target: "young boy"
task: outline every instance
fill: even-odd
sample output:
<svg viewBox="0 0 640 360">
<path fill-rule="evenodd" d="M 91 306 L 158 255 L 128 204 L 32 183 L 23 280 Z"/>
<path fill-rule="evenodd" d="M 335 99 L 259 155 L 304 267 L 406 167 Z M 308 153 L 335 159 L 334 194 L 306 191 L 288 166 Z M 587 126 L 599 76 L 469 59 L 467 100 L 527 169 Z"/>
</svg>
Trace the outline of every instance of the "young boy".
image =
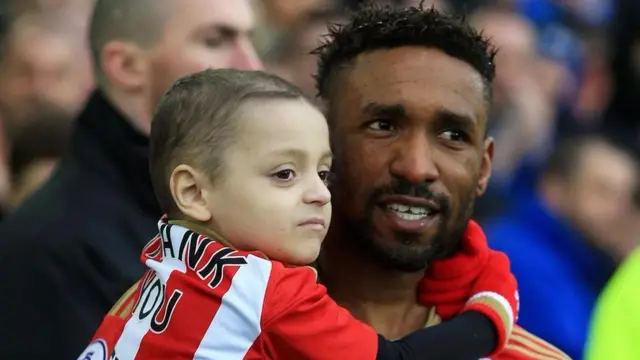
<svg viewBox="0 0 640 360">
<path fill-rule="evenodd" d="M 443 324 L 417 331 L 397 341 L 386 340 L 329 298 L 324 287 L 317 284 L 316 271 L 306 265 L 316 261 L 331 218 L 331 196 L 327 187 L 332 161 L 327 123 L 324 117 L 296 87 L 275 76 L 264 73 L 226 69 L 204 71 L 179 80 L 165 95 L 158 107 L 152 123 L 150 168 L 156 195 L 167 214 L 159 223 L 159 234 L 143 251 L 141 259 L 150 268 L 138 284 L 125 294 L 106 317 L 91 343 L 79 359 L 270 359 L 477 359 L 502 349 L 517 314 L 516 284 L 507 267 L 489 263 L 477 282 L 480 286 L 462 314 Z"/>
</svg>

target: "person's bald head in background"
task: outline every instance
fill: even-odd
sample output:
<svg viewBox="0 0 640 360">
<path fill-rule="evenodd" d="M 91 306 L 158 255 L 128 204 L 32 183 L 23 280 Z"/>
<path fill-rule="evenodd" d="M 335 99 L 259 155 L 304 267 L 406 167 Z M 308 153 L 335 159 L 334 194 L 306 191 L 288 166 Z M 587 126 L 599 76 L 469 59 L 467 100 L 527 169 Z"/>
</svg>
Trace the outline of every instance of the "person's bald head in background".
<svg viewBox="0 0 640 360">
<path fill-rule="evenodd" d="M 537 44 L 538 36 L 534 27 L 530 22 L 510 10 L 498 8 L 483 8 L 476 11 L 470 18 L 472 26 L 482 31 L 484 35 L 491 39 L 492 43 L 499 49 L 495 59 L 497 69 L 494 84 L 494 102 L 496 106 L 501 106 L 508 96 L 511 87 L 510 83 L 518 76 L 529 76 L 536 69 L 537 55 Z"/>
<path fill-rule="evenodd" d="M 317 72 L 317 57 L 311 53 L 314 49 L 321 45 L 323 36 L 327 34 L 330 24 L 339 24 L 348 21 L 347 13 L 339 6 L 327 6 L 313 9 L 302 15 L 287 27 L 280 38 L 276 39 L 275 45 L 264 57 L 267 70 L 291 82 L 302 89 L 307 95 L 313 98 L 317 93 L 314 76 Z"/>
<path fill-rule="evenodd" d="M 90 39 L 96 79 L 98 85 L 118 108 L 144 133 L 148 133 L 152 114 L 159 99 L 172 83 L 182 76 L 210 68 L 226 68 L 257 69 L 262 67 L 249 38 L 254 25 L 253 9 L 249 0 L 97 0 L 90 26 Z"/>
</svg>

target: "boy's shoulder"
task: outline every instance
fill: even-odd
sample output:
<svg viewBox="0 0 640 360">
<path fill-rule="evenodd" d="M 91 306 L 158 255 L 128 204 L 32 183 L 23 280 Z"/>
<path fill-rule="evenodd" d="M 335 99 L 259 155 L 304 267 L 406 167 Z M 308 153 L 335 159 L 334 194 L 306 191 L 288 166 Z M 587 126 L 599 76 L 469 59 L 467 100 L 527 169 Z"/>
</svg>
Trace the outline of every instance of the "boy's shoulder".
<svg viewBox="0 0 640 360">
<path fill-rule="evenodd" d="M 228 246 L 223 242 L 181 226 L 160 223 L 160 234 L 145 247 L 141 259 L 149 269 L 155 280 L 165 284 L 163 290 L 169 298 L 171 289 L 181 293 L 180 297 L 203 297 L 213 300 L 225 297 L 237 303 L 249 304 L 258 301 L 255 305 L 268 311 L 271 304 L 279 304 L 294 301 L 303 294 L 313 292 L 317 286 L 317 272 L 311 267 L 293 267 L 269 258 L 262 252 L 239 250 Z M 151 282 L 142 280 L 141 293 L 145 292 Z"/>
</svg>

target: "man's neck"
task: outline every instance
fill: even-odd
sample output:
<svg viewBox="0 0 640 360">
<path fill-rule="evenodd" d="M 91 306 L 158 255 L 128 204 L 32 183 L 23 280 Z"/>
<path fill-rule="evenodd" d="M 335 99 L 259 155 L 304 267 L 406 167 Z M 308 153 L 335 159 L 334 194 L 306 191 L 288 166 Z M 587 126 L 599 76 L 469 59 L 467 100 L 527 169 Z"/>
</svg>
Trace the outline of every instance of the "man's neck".
<svg viewBox="0 0 640 360">
<path fill-rule="evenodd" d="M 141 95 L 135 95 L 124 93 L 112 87 L 106 86 L 102 88 L 103 93 L 108 100 L 125 118 L 134 128 L 143 134 L 149 135 L 150 131 L 151 117 L 152 107 L 143 100 Z"/>
<path fill-rule="evenodd" d="M 391 339 L 399 338 L 411 332 L 421 328 L 426 324 L 430 309 L 419 304 L 416 293 L 418 284 L 424 273 L 404 273 L 382 268 L 347 246 L 346 242 L 334 236 L 325 242 L 322 255 L 318 263 L 321 281 L 328 289 L 330 295 L 337 303 L 346 308 L 357 318 L 375 328 L 377 332 Z"/>
</svg>

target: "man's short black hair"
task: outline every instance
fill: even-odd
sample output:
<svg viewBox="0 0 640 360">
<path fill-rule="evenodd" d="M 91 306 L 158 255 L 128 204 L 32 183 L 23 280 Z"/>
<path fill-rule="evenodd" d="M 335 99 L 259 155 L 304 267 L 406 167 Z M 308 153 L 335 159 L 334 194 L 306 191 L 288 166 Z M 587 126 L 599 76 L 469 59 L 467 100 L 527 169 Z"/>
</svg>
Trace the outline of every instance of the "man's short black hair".
<svg viewBox="0 0 640 360">
<path fill-rule="evenodd" d="M 446 15 L 431 7 L 424 9 L 423 5 L 401 9 L 390 6 L 382 6 L 369 4 L 354 13 L 347 25 L 334 25 L 330 27 L 325 43 L 312 52 L 318 56 L 318 73 L 316 77 L 318 96 L 326 98 L 330 83 L 337 69 L 346 65 L 359 55 L 371 51 L 408 46 L 422 46 L 439 49 L 449 55 L 470 64 L 482 77 L 485 83 L 488 98 L 491 97 L 491 84 L 495 75 L 494 59 L 496 51 L 486 38 L 468 24 L 463 17 Z"/>
</svg>

